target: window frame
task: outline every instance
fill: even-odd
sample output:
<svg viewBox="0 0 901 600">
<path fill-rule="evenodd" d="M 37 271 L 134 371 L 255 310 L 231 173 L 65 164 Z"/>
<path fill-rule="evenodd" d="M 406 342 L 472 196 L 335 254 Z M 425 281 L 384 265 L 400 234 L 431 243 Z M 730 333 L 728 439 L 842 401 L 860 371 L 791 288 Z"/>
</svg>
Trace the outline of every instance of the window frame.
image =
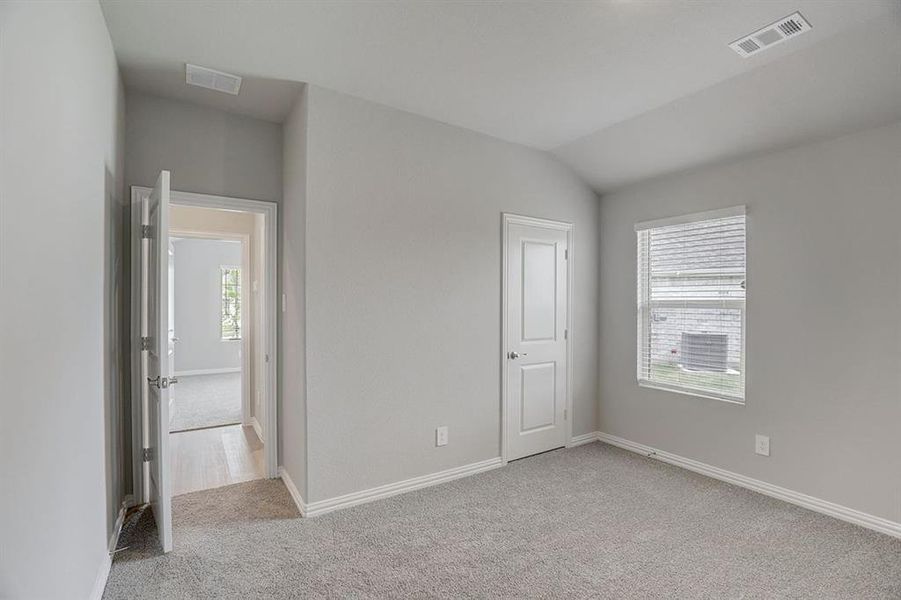
<svg viewBox="0 0 901 600">
<path fill-rule="evenodd" d="M 239 265 L 219 265 L 219 298 L 220 302 L 219 313 L 219 326 L 220 342 L 241 342 L 243 338 L 244 327 L 243 320 L 243 268 Z M 238 275 L 238 282 L 237 284 L 239 296 L 238 309 L 238 337 L 225 337 L 223 334 L 223 322 L 225 315 L 225 286 L 224 279 L 226 271 L 237 271 Z"/>
<path fill-rule="evenodd" d="M 682 395 L 711 399 L 742 406 L 746 404 L 748 379 L 747 366 L 747 351 L 748 259 L 748 226 L 746 206 L 741 205 L 722 209 L 687 214 L 668 218 L 635 223 L 636 241 L 636 301 L 637 315 L 636 379 L 639 387 L 676 393 Z M 744 218 L 744 285 L 745 297 L 741 299 L 686 299 L 649 300 L 650 266 L 642 265 L 641 244 L 642 232 L 662 227 L 702 222 L 740 216 Z M 656 308 L 668 306 L 679 307 L 692 306 L 700 308 L 739 310 L 741 343 L 739 361 L 742 385 L 740 396 L 685 385 L 671 384 L 641 377 L 645 367 L 642 340 L 649 339 L 651 334 L 651 315 Z M 651 361 L 650 352 L 647 361 Z"/>
</svg>

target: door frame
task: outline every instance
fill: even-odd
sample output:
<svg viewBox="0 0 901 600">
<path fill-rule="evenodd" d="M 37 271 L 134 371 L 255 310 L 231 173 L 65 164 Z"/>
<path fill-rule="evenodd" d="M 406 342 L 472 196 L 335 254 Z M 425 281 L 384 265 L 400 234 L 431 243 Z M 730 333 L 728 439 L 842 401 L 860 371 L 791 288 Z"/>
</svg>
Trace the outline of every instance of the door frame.
<svg viewBox="0 0 901 600">
<path fill-rule="evenodd" d="M 265 417 L 264 469 L 268 478 L 278 477 L 278 416 L 277 412 L 278 318 L 278 294 L 277 285 L 278 263 L 278 205 L 274 202 L 170 190 L 170 203 L 174 205 L 248 212 L 263 215 L 265 219 L 265 250 L 264 265 L 266 301 L 260 306 L 263 312 L 262 347 L 269 356 L 268 367 L 264 375 L 265 391 L 264 395 Z M 131 308 L 131 379 L 132 385 L 131 396 L 133 487 L 133 504 L 147 503 L 145 480 L 145 465 L 142 454 L 145 436 L 146 417 L 141 394 L 141 344 L 140 313 L 141 289 L 141 199 L 152 191 L 149 187 L 131 186 Z"/>
<path fill-rule="evenodd" d="M 501 293 L 501 341 L 500 364 L 501 391 L 500 396 L 501 436 L 501 459 L 505 465 L 508 461 L 508 439 L 507 414 L 508 392 L 507 387 L 508 321 L 508 292 L 507 287 L 509 226 L 514 225 L 521 225 L 561 231 L 565 231 L 567 235 L 567 263 L 566 342 L 566 356 L 565 433 L 566 447 L 572 442 L 573 397 L 572 392 L 573 366 L 573 343 L 574 333 L 573 328 L 574 248 L 574 227 L 573 223 L 502 212 Z"/>
</svg>

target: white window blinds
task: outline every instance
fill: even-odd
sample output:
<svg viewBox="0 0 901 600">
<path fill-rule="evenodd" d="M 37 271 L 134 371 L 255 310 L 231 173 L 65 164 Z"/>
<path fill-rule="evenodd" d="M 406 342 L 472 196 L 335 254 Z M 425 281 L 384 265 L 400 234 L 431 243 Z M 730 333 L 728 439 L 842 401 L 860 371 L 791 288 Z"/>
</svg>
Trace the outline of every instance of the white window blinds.
<svg viewBox="0 0 901 600">
<path fill-rule="evenodd" d="M 744 353 L 746 280 L 746 223 L 744 206 L 729 209 L 637 224 L 638 254 L 638 348 L 637 373 L 639 384 L 681 392 L 743 403 L 745 386 Z"/>
</svg>

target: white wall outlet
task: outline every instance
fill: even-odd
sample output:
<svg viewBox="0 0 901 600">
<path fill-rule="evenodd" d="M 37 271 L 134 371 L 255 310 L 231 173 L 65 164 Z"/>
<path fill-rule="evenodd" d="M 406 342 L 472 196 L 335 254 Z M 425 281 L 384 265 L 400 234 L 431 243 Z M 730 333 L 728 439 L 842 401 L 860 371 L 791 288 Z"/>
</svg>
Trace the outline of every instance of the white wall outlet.
<svg viewBox="0 0 901 600">
<path fill-rule="evenodd" d="M 766 456 L 770 456 L 770 440 L 768 436 L 757 434 L 755 437 L 755 450 L 756 454 Z"/>
<path fill-rule="evenodd" d="M 443 426 L 436 428 L 436 446 L 444 446 L 448 444 L 448 426 Z"/>
</svg>

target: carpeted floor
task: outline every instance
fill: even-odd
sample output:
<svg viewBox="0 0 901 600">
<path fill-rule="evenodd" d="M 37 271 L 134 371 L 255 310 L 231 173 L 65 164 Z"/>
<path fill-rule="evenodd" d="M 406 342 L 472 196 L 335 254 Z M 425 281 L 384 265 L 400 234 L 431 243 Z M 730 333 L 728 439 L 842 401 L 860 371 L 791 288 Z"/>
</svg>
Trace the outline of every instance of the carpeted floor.
<svg viewBox="0 0 901 600">
<path fill-rule="evenodd" d="M 256 481 L 181 496 L 174 500 L 175 550 L 165 557 L 158 554 L 152 517 L 148 511 L 128 526 L 121 543 L 130 547 L 116 555 L 104 598 L 241 599 L 327 598 L 736 598 L 901 599 L 901 541 L 603 444 L 597 443 L 532 457 L 483 474 L 310 519 L 300 519 L 284 486 L 277 480 Z"/>
<path fill-rule="evenodd" d="M 226 373 L 224 374 L 181 376 L 175 390 L 175 396 L 170 415 L 170 432 L 241 423 L 241 373 Z"/>
</svg>

